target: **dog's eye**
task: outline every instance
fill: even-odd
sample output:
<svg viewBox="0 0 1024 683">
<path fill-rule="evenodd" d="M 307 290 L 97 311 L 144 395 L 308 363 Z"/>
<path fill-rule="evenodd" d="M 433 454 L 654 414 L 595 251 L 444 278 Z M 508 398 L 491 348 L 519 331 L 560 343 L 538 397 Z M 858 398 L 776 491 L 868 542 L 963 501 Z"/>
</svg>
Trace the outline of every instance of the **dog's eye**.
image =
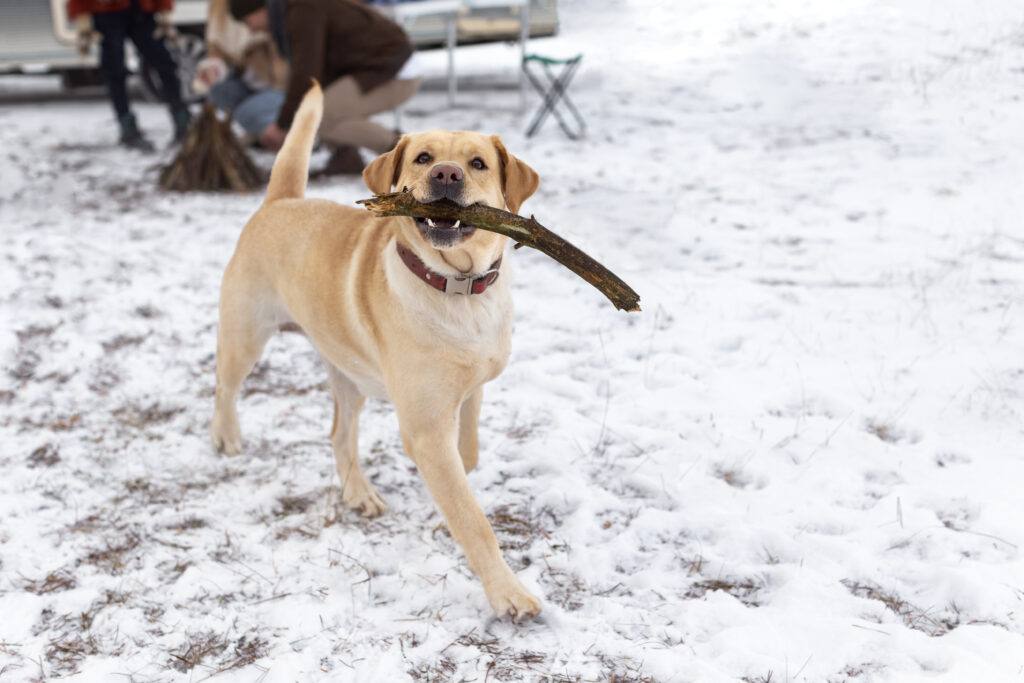
<svg viewBox="0 0 1024 683">
<path fill-rule="evenodd" d="M 481 158 L 477 157 L 471 161 L 471 165 L 474 169 L 481 170 L 485 170 L 487 167 L 484 161 Z"/>
<path fill-rule="evenodd" d="M 428 163 L 432 160 L 432 156 L 428 152 L 423 152 L 417 156 L 414 163 L 420 164 L 424 164 Z"/>
</svg>

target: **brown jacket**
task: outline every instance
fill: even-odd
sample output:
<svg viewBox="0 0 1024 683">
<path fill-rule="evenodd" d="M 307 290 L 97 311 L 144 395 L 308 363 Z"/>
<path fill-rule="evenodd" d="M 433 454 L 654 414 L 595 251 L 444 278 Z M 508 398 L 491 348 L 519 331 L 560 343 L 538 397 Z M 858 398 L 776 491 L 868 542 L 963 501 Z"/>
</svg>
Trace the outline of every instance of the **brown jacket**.
<svg viewBox="0 0 1024 683">
<path fill-rule="evenodd" d="M 244 80 L 254 91 L 269 88 L 284 90 L 287 84 L 288 63 L 281 57 L 271 36 L 267 33 L 250 31 L 245 24 L 234 19 L 230 14 L 228 0 L 209 0 L 205 36 L 208 57 L 218 57 L 241 72 Z"/>
<path fill-rule="evenodd" d="M 363 91 L 367 92 L 394 78 L 414 51 L 407 35 L 397 24 L 358 0 L 285 0 L 283 11 L 283 26 L 275 26 L 275 12 L 271 11 L 271 31 L 279 41 L 283 38 L 286 45 L 281 46 L 289 61 L 290 72 L 285 100 L 277 120 L 278 126 L 288 129 L 296 111 L 313 77 L 325 87 L 344 76 L 352 76 Z"/>
</svg>

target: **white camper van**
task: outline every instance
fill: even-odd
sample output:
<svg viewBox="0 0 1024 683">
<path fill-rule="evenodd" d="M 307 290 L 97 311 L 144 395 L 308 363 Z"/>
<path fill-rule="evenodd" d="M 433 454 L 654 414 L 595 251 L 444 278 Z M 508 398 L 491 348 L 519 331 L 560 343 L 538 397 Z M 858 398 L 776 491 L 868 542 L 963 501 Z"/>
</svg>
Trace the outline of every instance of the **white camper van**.
<svg viewBox="0 0 1024 683">
<path fill-rule="evenodd" d="M 553 35 L 557 30 L 556 0 L 378 0 L 375 5 L 401 22 L 417 46 L 422 48 L 482 42 L 516 40 L 521 37 L 519 21 L 526 3 L 530 36 Z M 1 0 L 0 5 L 0 73 L 59 74 L 66 88 L 100 83 L 98 65 L 99 55 L 96 47 L 87 55 L 81 57 L 76 50 L 74 29 L 66 14 L 66 0 Z M 195 66 L 205 53 L 204 30 L 207 8 L 207 0 L 176 0 L 172 16 L 179 33 L 178 38 L 168 46 L 179 66 L 183 88 L 188 89 L 193 80 Z M 159 91 L 155 78 L 128 45 L 127 56 L 129 69 L 139 75 L 148 94 L 155 99 Z M 186 100 L 195 99 L 187 91 Z"/>
</svg>

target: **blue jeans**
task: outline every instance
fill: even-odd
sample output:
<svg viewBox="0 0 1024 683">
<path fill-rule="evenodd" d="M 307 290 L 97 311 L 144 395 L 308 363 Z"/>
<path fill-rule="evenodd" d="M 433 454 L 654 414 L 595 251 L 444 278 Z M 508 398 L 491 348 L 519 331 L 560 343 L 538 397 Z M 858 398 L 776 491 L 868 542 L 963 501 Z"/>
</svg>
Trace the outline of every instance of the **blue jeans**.
<svg viewBox="0 0 1024 683">
<path fill-rule="evenodd" d="M 254 90 L 240 76 L 232 75 L 213 86 L 209 93 L 209 100 L 218 108 L 230 113 L 235 121 L 250 135 L 256 137 L 269 125 L 275 121 L 285 96 L 282 91 L 272 89 Z"/>
</svg>

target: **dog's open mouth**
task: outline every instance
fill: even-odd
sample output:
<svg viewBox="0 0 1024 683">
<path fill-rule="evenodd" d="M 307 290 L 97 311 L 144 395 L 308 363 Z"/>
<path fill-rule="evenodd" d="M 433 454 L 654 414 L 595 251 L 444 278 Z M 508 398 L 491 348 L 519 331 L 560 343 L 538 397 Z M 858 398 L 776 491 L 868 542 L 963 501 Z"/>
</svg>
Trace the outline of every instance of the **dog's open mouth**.
<svg viewBox="0 0 1024 683">
<path fill-rule="evenodd" d="M 463 223 L 458 220 L 449 220 L 422 218 L 416 218 L 415 223 L 425 238 L 436 246 L 450 246 L 467 238 L 476 230 L 475 226 Z"/>
</svg>

